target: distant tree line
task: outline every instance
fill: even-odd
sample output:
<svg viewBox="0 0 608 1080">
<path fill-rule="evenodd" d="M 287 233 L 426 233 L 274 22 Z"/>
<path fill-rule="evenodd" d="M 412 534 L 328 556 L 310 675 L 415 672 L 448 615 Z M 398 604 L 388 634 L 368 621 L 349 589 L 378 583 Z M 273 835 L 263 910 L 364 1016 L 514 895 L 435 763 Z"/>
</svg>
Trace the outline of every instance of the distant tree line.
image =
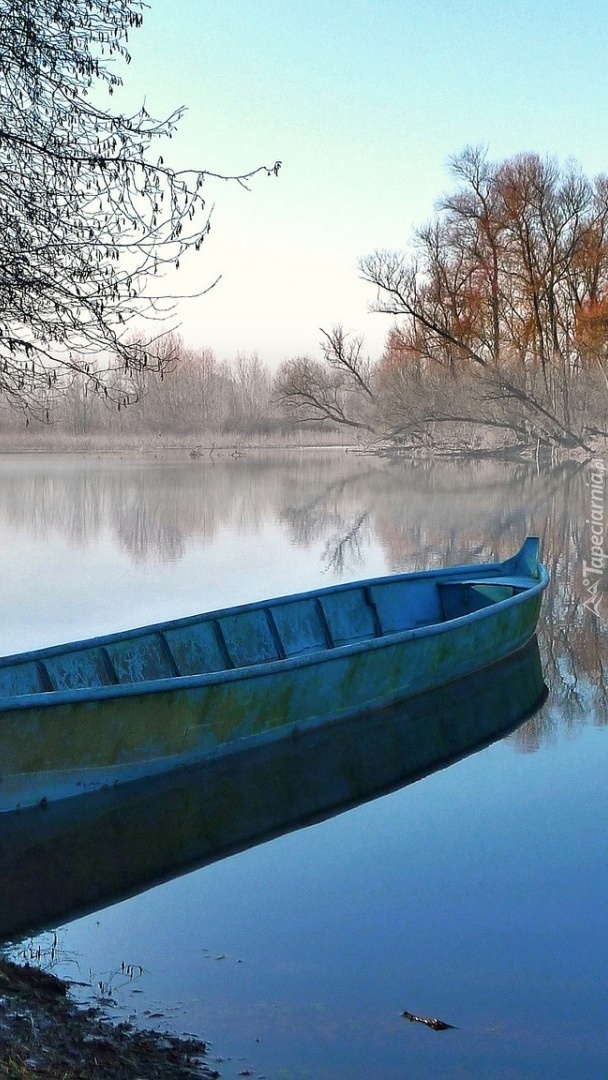
<svg viewBox="0 0 608 1080">
<path fill-rule="evenodd" d="M 376 289 L 375 311 L 392 317 L 381 358 L 367 356 L 362 338 L 337 326 L 322 332 L 320 357 L 297 354 L 274 371 L 255 353 L 239 354 L 230 363 L 218 360 L 209 348 L 189 348 L 173 333 L 157 337 L 153 350 L 134 333 L 112 351 L 106 338 L 101 353 L 94 351 L 94 336 L 61 364 L 61 377 L 56 379 L 53 359 L 41 367 L 38 352 L 29 362 L 9 333 L 10 313 L 0 325 L 0 393 L 6 401 L 81 435 L 104 432 L 279 434 L 298 428 L 341 430 L 344 436 L 399 445 L 435 445 L 446 440 L 461 446 L 543 443 L 589 450 L 597 437 L 608 437 L 608 176 L 588 179 L 574 162 L 563 166 L 532 153 L 495 163 L 483 149 L 468 147 L 449 162 L 455 188 L 438 202 L 433 220 L 415 230 L 407 251 L 378 251 L 361 260 L 361 276 Z M 44 332 L 30 319 L 31 340 L 44 344 Z M 123 18 L 140 4 L 124 2 Z M 5 429 L 17 422 L 5 416 Z"/>
<path fill-rule="evenodd" d="M 194 436 L 200 438 L 228 435 L 232 437 L 277 435 L 286 434 L 296 426 L 275 401 L 274 374 L 256 353 L 238 353 L 232 361 L 219 361 L 211 349 L 187 347 L 177 334 L 169 334 L 159 342 L 161 367 L 137 365 L 126 368 L 119 357 L 104 372 L 104 380 L 109 388 L 108 396 L 99 393 L 91 383 L 90 377 L 75 373 L 68 387 L 51 384 L 42 391 L 39 400 L 47 421 L 43 426 L 51 437 L 53 432 L 77 436 L 112 435 Z M 23 415 L 5 404 L 0 414 L 0 434 L 23 431 Z"/>
</svg>

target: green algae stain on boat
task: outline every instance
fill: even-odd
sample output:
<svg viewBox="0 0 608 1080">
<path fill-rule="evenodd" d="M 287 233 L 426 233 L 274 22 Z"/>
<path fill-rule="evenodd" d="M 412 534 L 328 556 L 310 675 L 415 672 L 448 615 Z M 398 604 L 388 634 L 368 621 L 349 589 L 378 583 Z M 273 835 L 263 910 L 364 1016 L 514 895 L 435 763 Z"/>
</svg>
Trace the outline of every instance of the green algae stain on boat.
<svg viewBox="0 0 608 1080">
<path fill-rule="evenodd" d="M 414 782 L 496 740 L 531 716 L 545 700 L 546 692 L 536 638 L 502 661 L 462 679 L 379 710 L 303 731 L 296 737 L 258 743 L 245 753 L 225 754 L 192 766 L 86 795 L 4 815 L 0 832 L 0 939 L 41 929 L 118 900 L 150 886 L 330 816 Z"/>
</svg>

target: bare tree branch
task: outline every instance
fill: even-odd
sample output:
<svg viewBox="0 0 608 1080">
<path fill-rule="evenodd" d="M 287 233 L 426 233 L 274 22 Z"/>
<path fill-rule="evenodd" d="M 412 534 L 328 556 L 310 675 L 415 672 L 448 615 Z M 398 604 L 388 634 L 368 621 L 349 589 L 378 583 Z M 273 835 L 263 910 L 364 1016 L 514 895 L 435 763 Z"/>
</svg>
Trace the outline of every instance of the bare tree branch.
<svg viewBox="0 0 608 1080">
<path fill-rule="evenodd" d="M 152 285 L 166 270 L 178 268 L 185 253 L 198 251 L 212 226 L 203 188 L 210 177 L 246 184 L 258 174 L 277 175 L 281 162 L 230 178 L 204 169 L 174 171 L 157 148 L 173 135 L 184 111 L 180 108 L 159 121 L 143 107 L 130 116 L 100 106 L 102 90 L 112 95 L 122 82 L 116 64 L 129 64 L 128 34 L 143 24 L 144 0 L 61 0 L 0 0 L 0 393 L 27 412 L 44 413 L 51 392 L 55 396 L 77 373 L 124 405 L 133 398 L 123 385 L 119 392 L 107 375 L 117 356 L 126 370 L 142 365 L 159 366 L 168 361 L 151 336 L 143 332 L 141 320 L 165 318 L 173 310 L 176 296 Z"/>
</svg>

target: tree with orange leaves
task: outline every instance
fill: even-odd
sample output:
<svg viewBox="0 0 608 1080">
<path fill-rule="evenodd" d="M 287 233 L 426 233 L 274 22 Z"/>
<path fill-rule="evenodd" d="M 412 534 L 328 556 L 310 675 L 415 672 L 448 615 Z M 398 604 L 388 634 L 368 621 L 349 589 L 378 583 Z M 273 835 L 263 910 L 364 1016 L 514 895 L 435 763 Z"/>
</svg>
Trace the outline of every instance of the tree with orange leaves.
<svg viewBox="0 0 608 1080">
<path fill-rule="evenodd" d="M 410 372 L 432 387 L 439 371 L 467 392 L 441 393 L 439 408 L 424 409 L 427 423 L 465 421 L 506 427 L 530 437 L 587 448 L 606 407 L 608 340 L 608 180 L 602 176 L 590 181 L 574 163 L 562 169 L 554 162 L 529 153 L 498 163 L 490 162 L 484 149 L 468 147 L 449 163 L 458 188 L 439 202 L 435 219 L 415 232 L 409 253 L 378 251 L 361 261 L 362 276 L 378 290 L 380 298 L 374 308 L 398 319 L 399 349 Z M 387 353 L 394 353 L 394 338 Z"/>
</svg>

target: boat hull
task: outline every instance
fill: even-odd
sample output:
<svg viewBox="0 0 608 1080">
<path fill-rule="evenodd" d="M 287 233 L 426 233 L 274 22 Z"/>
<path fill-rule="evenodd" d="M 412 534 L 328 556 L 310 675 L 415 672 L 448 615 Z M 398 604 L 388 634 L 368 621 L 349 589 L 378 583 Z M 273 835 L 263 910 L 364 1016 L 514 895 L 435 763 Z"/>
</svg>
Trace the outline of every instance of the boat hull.
<svg viewBox="0 0 608 1080">
<path fill-rule="evenodd" d="M 311 730 L 294 739 L 285 739 L 139 782 L 117 786 L 72 800 L 4 815 L 0 835 L 0 941 L 52 927 L 227 856 L 321 820 L 416 781 L 476 751 L 518 726 L 540 707 L 546 695 L 537 643 L 534 638 L 524 649 L 474 675 L 384 709 Z"/>
<path fill-rule="evenodd" d="M 132 781 L 226 754 L 397 702 L 475 672 L 521 648 L 535 633 L 543 590 L 538 586 L 517 596 L 514 603 L 500 604 L 451 621 L 294 658 L 218 673 L 110 688 L 91 699 L 79 700 L 76 693 L 67 701 L 54 703 L 52 693 L 33 696 L 20 708 L 5 707 L 0 714 L 1 773 L 0 778 L 0 812 L 76 796 L 107 786 Z"/>
</svg>

